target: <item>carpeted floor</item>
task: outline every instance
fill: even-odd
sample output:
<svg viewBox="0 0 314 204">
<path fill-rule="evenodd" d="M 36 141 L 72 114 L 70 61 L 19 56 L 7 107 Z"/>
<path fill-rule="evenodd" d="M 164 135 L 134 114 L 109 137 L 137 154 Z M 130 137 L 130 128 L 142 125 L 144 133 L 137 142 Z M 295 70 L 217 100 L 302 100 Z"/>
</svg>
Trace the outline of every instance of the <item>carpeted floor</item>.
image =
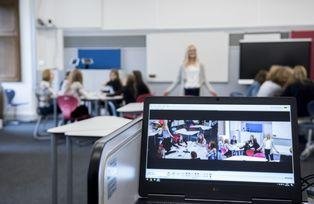
<svg viewBox="0 0 314 204">
<path fill-rule="evenodd" d="M 47 204 L 51 203 L 51 192 L 50 147 L 50 140 L 42 141 L 32 139 L 32 133 L 35 123 L 23 123 L 18 125 L 9 125 L 0 131 L 0 204 L 18 204 L 22 203 L 37 204 Z M 73 169 L 74 173 L 73 180 L 73 203 L 78 204 L 87 204 L 87 172 L 90 154 L 92 147 L 92 143 L 82 145 L 77 145 L 74 141 L 73 146 Z M 58 162 L 59 184 L 58 188 L 59 203 L 66 203 L 65 182 L 65 140 L 60 140 L 58 148 Z"/>
<path fill-rule="evenodd" d="M 47 204 L 51 203 L 50 146 L 50 140 L 40 141 L 32 139 L 32 133 L 35 123 L 22 123 L 18 125 L 7 125 L 4 129 L 0 130 L 0 204 L 20 204 L 24 203 L 35 204 Z M 87 172 L 90 154 L 92 147 L 92 143 L 83 146 L 77 145 L 74 141 L 73 146 L 73 169 L 74 173 L 73 180 L 73 186 L 74 190 L 73 195 L 73 203 L 78 204 L 87 204 Z M 58 158 L 59 171 L 58 188 L 59 203 L 63 204 L 66 203 L 65 182 L 65 140 L 60 140 L 58 149 L 59 153 Z M 306 161 L 301 162 L 301 170 L 302 176 L 314 173 L 314 154 Z"/>
</svg>

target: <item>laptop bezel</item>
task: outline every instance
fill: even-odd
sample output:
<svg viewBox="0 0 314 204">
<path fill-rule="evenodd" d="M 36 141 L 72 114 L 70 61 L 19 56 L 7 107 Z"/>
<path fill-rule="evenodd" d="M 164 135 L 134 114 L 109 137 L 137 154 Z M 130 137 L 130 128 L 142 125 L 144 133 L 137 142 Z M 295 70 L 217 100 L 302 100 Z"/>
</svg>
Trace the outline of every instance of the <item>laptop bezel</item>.
<svg viewBox="0 0 314 204">
<path fill-rule="evenodd" d="M 151 195 L 157 195 L 166 196 L 164 195 L 184 197 L 193 199 L 226 200 L 250 201 L 255 198 L 268 199 L 290 199 L 295 203 L 301 202 L 300 167 L 300 161 L 297 153 L 293 154 L 293 169 L 295 178 L 295 184 L 288 192 L 286 187 L 268 188 L 263 185 L 250 186 L 238 185 L 238 183 L 222 182 L 218 185 L 211 185 L 211 183 L 205 184 L 204 183 L 198 184 L 194 181 L 188 182 L 190 181 L 173 180 L 170 182 L 148 182 L 145 177 L 146 168 L 147 146 L 147 140 L 149 109 L 149 104 L 234 104 L 243 104 L 252 105 L 256 104 L 271 105 L 291 105 L 291 110 L 292 136 L 293 152 L 298 152 L 297 116 L 296 111 L 296 102 L 294 98 L 282 97 L 272 98 L 252 97 L 248 98 L 242 97 L 149 97 L 144 101 L 143 123 L 141 147 L 140 178 L 139 176 L 139 195 L 142 197 L 147 197 Z"/>
</svg>

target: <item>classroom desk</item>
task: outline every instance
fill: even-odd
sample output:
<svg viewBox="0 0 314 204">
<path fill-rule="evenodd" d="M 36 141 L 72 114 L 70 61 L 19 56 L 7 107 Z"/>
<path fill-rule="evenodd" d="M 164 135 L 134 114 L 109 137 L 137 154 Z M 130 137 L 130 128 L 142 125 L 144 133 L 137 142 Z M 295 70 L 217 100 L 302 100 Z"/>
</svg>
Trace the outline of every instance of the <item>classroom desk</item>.
<svg viewBox="0 0 314 204">
<path fill-rule="evenodd" d="M 52 133 L 51 144 L 51 155 L 52 177 L 52 204 L 57 204 L 58 200 L 57 194 L 58 178 L 57 153 L 57 141 L 58 137 L 66 136 L 66 150 L 67 184 L 67 203 L 70 204 L 72 203 L 72 146 L 71 137 L 90 137 L 102 137 L 106 136 L 125 125 L 131 121 L 127 119 L 113 116 L 100 116 L 81 121 L 57 127 L 49 129 L 48 132 Z M 97 134 L 94 133 L 97 131 Z"/>
<path fill-rule="evenodd" d="M 121 95 L 112 96 L 108 96 L 104 93 L 96 93 L 92 92 L 88 94 L 87 97 L 83 98 L 81 98 L 81 100 L 86 102 L 90 102 L 94 104 L 94 111 L 90 111 L 96 113 L 93 115 L 97 116 L 100 115 L 99 102 L 100 101 L 104 102 L 105 104 L 106 110 L 108 107 L 108 101 L 122 100 L 123 98 L 123 96 Z"/>
<path fill-rule="evenodd" d="M 190 128 L 199 128 L 203 130 L 209 130 L 213 127 L 210 126 L 198 125 L 191 125 Z"/>
<path fill-rule="evenodd" d="M 232 156 L 228 158 L 227 158 L 223 160 L 236 161 L 258 161 L 265 162 L 268 160 L 265 158 L 254 157 L 250 156 L 239 155 L 237 156 Z"/>
<path fill-rule="evenodd" d="M 139 113 L 143 112 L 143 103 L 136 102 L 134 103 L 130 103 L 117 109 L 117 112 L 124 113 Z"/>
</svg>

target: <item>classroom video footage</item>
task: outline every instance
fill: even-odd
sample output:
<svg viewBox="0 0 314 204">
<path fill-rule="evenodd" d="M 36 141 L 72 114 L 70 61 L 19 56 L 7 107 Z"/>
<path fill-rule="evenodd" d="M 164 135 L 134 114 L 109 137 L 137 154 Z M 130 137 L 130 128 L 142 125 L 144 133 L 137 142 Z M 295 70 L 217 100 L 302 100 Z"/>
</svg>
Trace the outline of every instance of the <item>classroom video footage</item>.
<svg viewBox="0 0 314 204">
<path fill-rule="evenodd" d="M 231 121 L 209 120 L 149 120 L 148 132 L 149 152 L 151 158 L 160 159 L 178 159 L 201 160 L 243 161 L 266 162 L 291 162 L 292 158 L 292 135 L 290 122 L 254 121 Z"/>
</svg>

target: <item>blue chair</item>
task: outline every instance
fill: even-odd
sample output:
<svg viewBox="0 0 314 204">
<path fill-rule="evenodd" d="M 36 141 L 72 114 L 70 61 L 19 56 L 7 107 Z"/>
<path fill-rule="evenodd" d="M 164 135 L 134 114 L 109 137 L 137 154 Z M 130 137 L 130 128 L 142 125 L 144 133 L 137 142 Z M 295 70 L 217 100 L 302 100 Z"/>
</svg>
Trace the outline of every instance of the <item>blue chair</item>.
<svg viewBox="0 0 314 204">
<path fill-rule="evenodd" d="M 6 100 L 7 102 L 7 106 L 13 109 L 13 121 L 18 122 L 16 119 L 16 113 L 17 107 L 22 105 L 26 105 L 28 103 L 22 102 L 24 103 L 16 103 L 14 102 L 15 92 L 13 89 L 7 89 L 3 90 L 5 91 Z"/>
</svg>

